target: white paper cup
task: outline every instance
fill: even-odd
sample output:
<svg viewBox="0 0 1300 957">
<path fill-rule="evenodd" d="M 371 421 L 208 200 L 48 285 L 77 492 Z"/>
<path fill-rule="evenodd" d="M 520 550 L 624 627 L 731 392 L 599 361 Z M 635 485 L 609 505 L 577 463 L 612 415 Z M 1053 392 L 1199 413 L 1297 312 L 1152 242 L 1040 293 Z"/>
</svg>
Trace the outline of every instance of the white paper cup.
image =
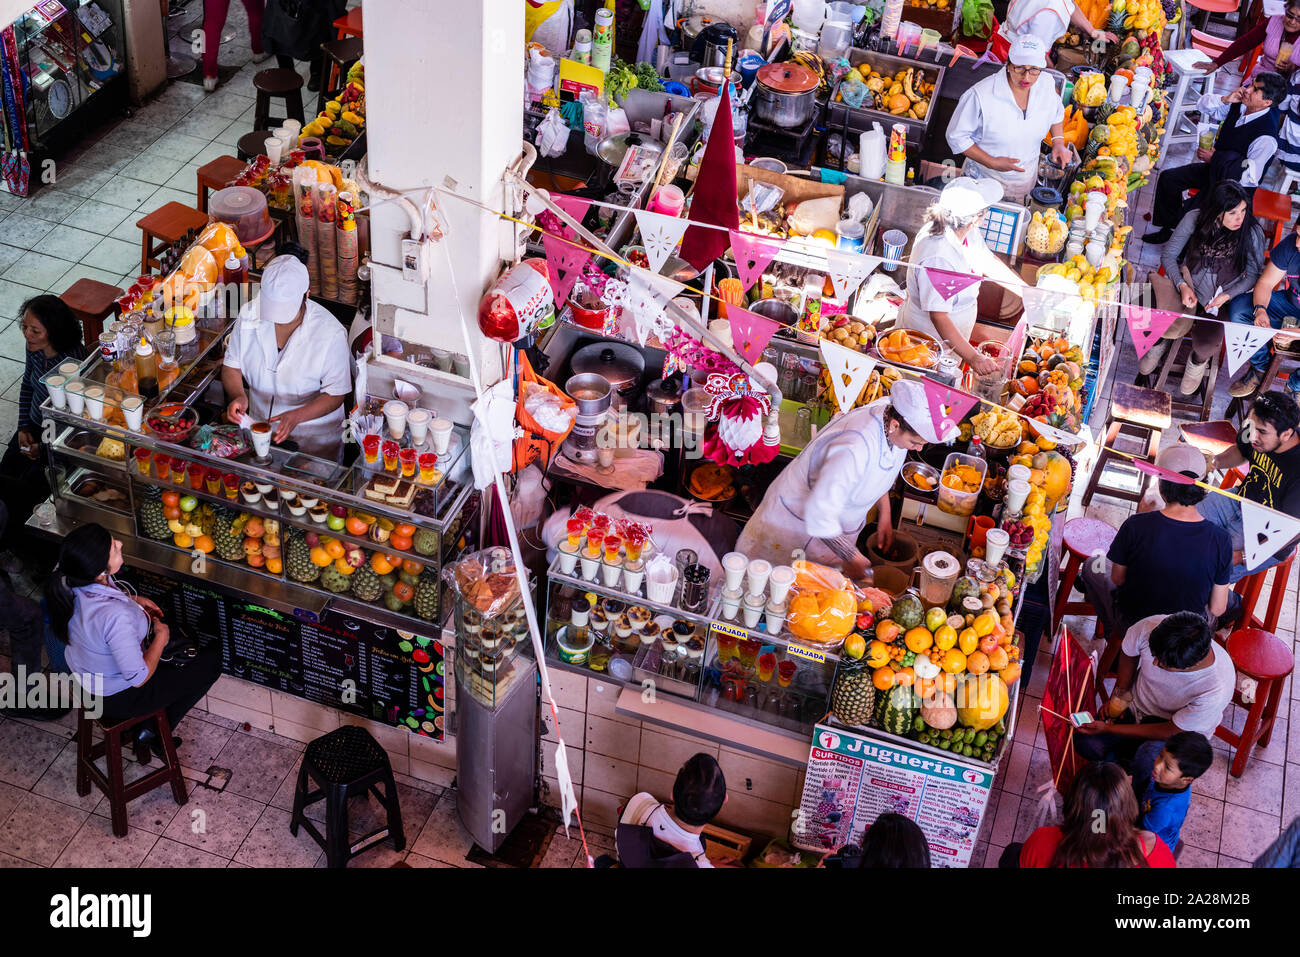
<svg viewBox="0 0 1300 957">
<path fill-rule="evenodd" d="M 1028 481 L 1031 475 L 1031 468 L 1020 464 L 1010 466 L 1007 470 L 1006 476 L 1008 481 L 1019 480 Z"/>
<path fill-rule="evenodd" d="M 128 428 L 134 431 L 141 431 L 142 424 L 143 399 L 137 395 L 130 395 L 123 398 L 121 405 L 121 409 Z"/>
<path fill-rule="evenodd" d="M 393 439 L 400 441 L 405 434 L 409 408 L 404 402 L 395 399 L 387 401 L 383 408 L 389 432 Z"/>
<path fill-rule="evenodd" d="M 85 411 L 85 384 L 77 379 L 66 384 L 66 395 L 69 411 L 75 415 L 83 415 Z"/>
<path fill-rule="evenodd" d="M 67 361 L 59 365 L 58 372 L 66 376 L 75 375 L 79 368 L 79 364 L 75 361 Z"/>
<path fill-rule="evenodd" d="M 1009 534 L 1005 529 L 995 528 L 986 531 L 986 549 L 985 560 L 988 565 L 995 566 L 1002 560 L 1009 544 Z"/>
<path fill-rule="evenodd" d="M 765 604 L 761 597 L 751 594 L 746 596 L 743 605 L 743 616 L 745 627 L 751 630 L 756 630 L 764 614 Z"/>
<path fill-rule="evenodd" d="M 580 560 L 583 578 L 588 581 L 596 581 L 601 564 L 600 559 L 590 558 L 584 555 Z"/>
<path fill-rule="evenodd" d="M 559 566 L 562 573 L 566 575 L 572 575 L 576 566 L 578 557 L 578 551 L 576 547 L 570 547 L 567 540 L 558 545 L 559 557 Z"/>
<path fill-rule="evenodd" d="M 86 412 L 89 417 L 97 421 L 102 421 L 104 417 L 104 399 L 105 393 L 103 388 L 99 386 L 90 386 L 85 391 Z"/>
<path fill-rule="evenodd" d="M 601 567 L 602 579 L 605 586 L 609 588 L 613 588 L 617 586 L 622 570 L 621 564 L 615 564 L 603 563 Z"/>
<path fill-rule="evenodd" d="M 724 619 L 731 621 L 735 620 L 738 614 L 743 595 L 739 587 L 736 588 L 724 590 L 721 596 L 722 601 L 721 606 L 721 612 Z"/>
<path fill-rule="evenodd" d="M 723 556 L 722 561 L 726 582 L 726 589 L 738 591 L 742 587 L 749 562 L 746 556 L 738 552 L 730 552 Z"/>
<path fill-rule="evenodd" d="M 648 574 L 646 581 L 646 590 L 648 600 L 662 604 L 671 604 L 677 583 L 678 573 L 675 567 L 670 567 L 667 572 L 662 572 L 658 575 Z"/>
<path fill-rule="evenodd" d="M 66 408 L 67 401 L 63 383 L 67 382 L 65 375 L 57 374 L 48 377 L 45 381 L 49 396 L 54 408 L 62 410 Z"/>
<path fill-rule="evenodd" d="M 264 145 L 264 150 L 269 159 L 272 164 L 276 165 L 280 164 L 285 146 L 285 141 L 277 136 L 265 138 Z"/>
<path fill-rule="evenodd" d="M 770 597 L 773 602 L 783 603 L 787 601 L 788 594 L 795 580 L 795 573 L 792 567 L 787 565 L 773 567 L 769 580 L 770 590 Z"/>
<path fill-rule="evenodd" d="M 297 119 L 287 119 L 283 121 L 280 129 L 289 131 L 290 135 L 288 141 L 290 149 L 296 148 L 301 132 L 302 124 Z"/>
<path fill-rule="evenodd" d="M 1027 481 L 1020 479 L 1008 481 L 1004 508 L 1006 512 L 1012 515 L 1018 515 L 1022 512 L 1031 487 Z"/>
<path fill-rule="evenodd" d="M 882 267 L 887 271 L 892 272 L 897 268 L 897 264 L 900 260 L 908 239 L 907 234 L 900 230 L 892 229 L 885 232 L 882 236 L 885 262 Z"/>
<path fill-rule="evenodd" d="M 428 426 L 432 439 L 434 450 L 439 456 L 447 454 L 453 430 L 453 422 L 449 419 L 439 417 L 431 421 Z"/>
<path fill-rule="evenodd" d="M 645 573 L 643 565 L 635 569 L 625 564 L 623 571 L 624 577 L 624 586 L 627 593 L 634 595 L 639 594 L 643 582 L 645 577 Z"/>
<path fill-rule="evenodd" d="M 262 423 L 258 422 L 249 427 L 249 431 L 252 443 L 257 456 L 264 459 L 269 456 L 269 451 L 273 432 L 267 423 Z M 264 431 L 260 431 L 255 427 L 260 425 L 268 425 L 268 428 Z"/>
<path fill-rule="evenodd" d="M 772 567 L 771 563 L 763 559 L 753 559 L 747 566 L 748 593 L 751 595 L 762 596 L 766 590 Z"/>
<path fill-rule="evenodd" d="M 426 439 L 432 414 L 426 409 L 416 408 L 409 411 L 407 418 L 407 426 L 410 430 L 412 442 L 415 446 L 423 445 Z"/>
</svg>

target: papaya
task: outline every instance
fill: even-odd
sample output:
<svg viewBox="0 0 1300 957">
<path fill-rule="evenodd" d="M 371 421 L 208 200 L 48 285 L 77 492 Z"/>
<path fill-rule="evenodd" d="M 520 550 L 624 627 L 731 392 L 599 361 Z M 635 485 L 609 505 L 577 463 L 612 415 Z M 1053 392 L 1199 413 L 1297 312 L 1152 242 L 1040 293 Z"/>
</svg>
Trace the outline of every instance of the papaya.
<svg viewBox="0 0 1300 957">
<path fill-rule="evenodd" d="M 957 685 L 956 701 L 959 724 L 978 730 L 987 730 L 1002 720 L 1009 706 L 1008 686 L 998 674 L 986 673 L 981 675 L 968 677 Z"/>
</svg>

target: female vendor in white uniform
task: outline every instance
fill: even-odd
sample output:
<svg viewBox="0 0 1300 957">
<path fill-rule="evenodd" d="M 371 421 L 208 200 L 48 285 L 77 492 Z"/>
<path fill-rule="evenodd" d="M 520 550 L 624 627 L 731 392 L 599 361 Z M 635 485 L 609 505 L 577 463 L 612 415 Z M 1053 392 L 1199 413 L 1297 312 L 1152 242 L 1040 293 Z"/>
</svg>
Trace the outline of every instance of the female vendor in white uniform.
<svg viewBox="0 0 1300 957">
<path fill-rule="evenodd" d="M 909 380 L 896 381 L 889 397 L 835 417 L 770 485 L 760 505 L 740 536 L 736 550 L 752 558 L 764 558 L 775 564 L 789 563 L 793 549 L 803 549 L 810 560 L 842 568 L 847 577 L 861 581 L 871 567 L 856 545 L 872 507 L 878 507 L 878 539 L 883 549 L 892 543 L 893 531 L 888 495 L 902 468 L 907 453 L 941 440 L 936 433 L 922 384 Z"/>
<path fill-rule="evenodd" d="M 1013 42 L 1015 38 L 1022 36 L 1034 36 L 1042 42 L 1045 50 L 1050 50 L 1054 44 L 1068 32 L 1071 23 L 1078 27 L 1080 32 L 1095 40 L 1102 38 L 1111 43 L 1119 41 L 1114 34 L 1095 28 L 1073 0 L 1012 0 L 1008 8 L 1008 12 L 994 40 L 994 52 L 1000 56 L 1004 55 L 1000 47 Z"/>
<path fill-rule="evenodd" d="M 979 228 L 988 207 L 1001 197 L 1001 186 L 994 180 L 957 177 L 945 184 L 937 203 L 927 210 L 924 225 L 914 240 L 906 282 L 906 299 L 900 313 L 898 327 L 924 332 L 945 342 L 980 376 L 997 371 L 998 362 L 978 351 L 969 341 L 976 321 L 980 281 L 946 298 L 934 285 L 924 267 L 932 267 L 959 274 L 982 275 L 1016 291 L 1026 284 L 986 246 Z"/>
<path fill-rule="evenodd" d="M 293 255 L 281 255 L 272 260 L 264 271 L 258 297 L 243 307 L 227 342 L 221 379 L 228 398 L 227 417 L 238 423 L 243 413 L 275 425 L 274 441 L 279 443 L 292 438 L 302 453 L 326 459 L 337 459 L 341 451 L 344 400 L 351 389 L 350 357 L 344 328 L 328 311 L 308 298 L 309 278 L 306 266 Z"/>
<path fill-rule="evenodd" d="M 961 96 L 946 132 L 951 152 L 967 157 L 961 172 L 973 178 L 994 178 L 1003 186 L 1003 198 L 1023 205 L 1037 181 L 1041 143 L 1050 130 L 1053 158 L 1064 167 L 1072 158 L 1063 134 L 1064 105 L 1051 77 L 1044 74 L 1047 49 L 1037 37 L 1021 36 L 1011 43 L 1008 67 L 974 84 Z"/>
</svg>

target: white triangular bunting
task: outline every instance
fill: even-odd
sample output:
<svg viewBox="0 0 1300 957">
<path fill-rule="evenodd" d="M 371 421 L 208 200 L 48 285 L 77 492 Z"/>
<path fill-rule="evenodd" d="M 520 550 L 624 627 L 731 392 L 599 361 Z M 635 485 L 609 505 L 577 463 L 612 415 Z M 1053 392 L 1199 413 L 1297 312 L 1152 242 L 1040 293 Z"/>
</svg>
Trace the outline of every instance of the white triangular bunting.
<svg viewBox="0 0 1300 957">
<path fill-rule="evenodd" d="M 846 300 L 862 282 L 883 260 L 879 257 L 834 249 L 828 249 L 826 253 L 829 273 L 837 299 Z"/>
<path fill-rule="evenodd" d="M 1227 322 L 1223 324 L 1226 346 L 1226 359 L 1229 375 L 1233 377 L 1244 363 L 1273 337 L 1275 331 L 1270 327 L 1260 327 L 1250 324 Z"/>
<path fill-rule="evenodd" d="M 658 273 L 681 239 L 683 234 L 689 223 L 686 219 L 638 209 L 633 210 L 651 271 Z"/>
<path fill-rule="evenodd" d="M 838 408 L 843 413 L 853 408 L 862 392 L 876 363 L 874 358 L 822 338 L 819 343 L 822 356 L 834 390 Z"/>
<path fill-rule="evenodd" d="M 1043 437 L 1059 445 L 1071 446 L 1086 444 L 1089 440 L 1087 435 L 1079 435 L 1059 429 L 1037 420 L 1032 420 L 1032 427 Z"/>
<path fill-rule="evenodd" d="M 567 749 L 563 739 L 559 739 L 555 754 L 556 770 L 556 777 L 561 799 L 561 812 L 567 835 L 570 822 L 577 808 L 578 804 L 567 759 Z"/>
<path fill-rule="evenodd" d="M 1241 501 L 1244 544 L 1245 567 L 1249 570 L 1257 568 L 1300 533 L 1300 520 L 1244 499 Z"/>
<path fill-rule="evenodd" d="M 666 306 L 682 287 L 679 283 L 641 267 L 632 267 L 623 301 L 625 313 L 630 314 L 639 341 L 643 346 L 648 336 L 653 335 L 663 341 L 672 333 L 675 323 L 665 312 Z"/>
</svg>

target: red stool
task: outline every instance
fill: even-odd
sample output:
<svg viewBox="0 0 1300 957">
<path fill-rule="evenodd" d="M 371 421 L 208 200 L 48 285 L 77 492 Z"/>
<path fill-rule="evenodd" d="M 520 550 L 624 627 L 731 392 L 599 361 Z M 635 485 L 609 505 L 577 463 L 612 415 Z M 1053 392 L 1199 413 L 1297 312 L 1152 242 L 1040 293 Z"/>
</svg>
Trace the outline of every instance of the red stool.
<svg viewBox="0 0 1300 957">
<path fill-rule="evenodd" d="M 1066 522 L 1063 533 L 1063 544 L 1069 555 L 1061 580 L 1053 616 L 1054 628 L 1065 614 L 1095 614 L 1095 609 L 1088 601 L 1072 602 L 1068 600 L 1083 561 L 1099 553 L 1105 555 L 1117 533 L 1117 529 L 1097 518 L 1081 517 Z"/>
<path fill-rule="evenodd" d="M 1254 216 L 1258 219 L 1271 220 L 1275 222 L 1272 245 L 1276 246 L 1281 241 L 1292 212 L 1290 197 L 1285 194 L 1261 188 L 1255 190 L 1252 206 Z"/>
<path fill-rule="evenodd" d="M 1249 709 L 1242 732 L 1237 734 L 1221 723 L 1214 734 L 1236 750 L 1229 770 L 1234 777 L 1239 777 L 1245 768 L 1253 746 L 1268 746 L 1275 721 L 1285 678 L 1293 670 L 1294 662 L 1291 650 L 1271 632 L 1253 628 L 1235 631 L 1228 639 L 1227 650 L 1236 671 L 1257 680 L 1258 685 L 1253 702 L 1248 704 L 1242 700 L 1240 693 L 1234 689 L 1233 703 Z"/>
<path fill-rule="evenodd" d="M 1271 569 L 1266 569 L 1246 576 L 1237 582 L 1233 589 L 1242 597 L 1241 617 L 1236 627 L 1240 628 L 1259 629 L 1271 633 L 1275 631 L 1285 597 L 1292 566 L 1295 556 L 1294 552 Z M 1270 571 L 1274 572 L 1269 599 L 1264 619 L 1260 619 L 1253 614 L 1262 592 L 1265 578 Z"/>
</svg>

